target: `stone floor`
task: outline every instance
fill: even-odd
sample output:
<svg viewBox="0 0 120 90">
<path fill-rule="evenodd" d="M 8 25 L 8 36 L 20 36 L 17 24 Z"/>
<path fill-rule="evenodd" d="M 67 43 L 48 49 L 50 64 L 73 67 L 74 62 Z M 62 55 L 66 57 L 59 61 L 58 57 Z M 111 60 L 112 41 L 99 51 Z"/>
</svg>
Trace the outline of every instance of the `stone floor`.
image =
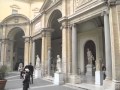
<svg viewBox="0 0 120 90">
<path fill-rule="evenodd" d="M 30 88 L 27 90 L 85 90 L 87 89 L 82 89 L 81 87 L 81 89 L 77 87 L 73 87 L 68 85 L 55 85 L 51 82 L 49 80 L 39 79 L 34 79 L 34 83 L 32 84 L 30 84 Z M 5 88 L 5 90 L 22 90 L 23 84 L 22 86 L 22 82 L 23 80 L 19 78 L 19 73 L 17 72 L 10 72 L 12 73 L 8 73 L 7 78 L 6 76 L 7 82 Z"/>
<path fill-rule="evenodd" d="M 54 85 L 52 82 L 52 80 L 47 78 L 42 78 L 44 79 L 34 79 L 34 84 L 30 84 L 30 86 L 29 90 L 113 90 L 111 89 L 104 89 L 103 86 L 99 86 L 92 83 L 87 83 L 86 80 L 84 84 L 84 82 L 80 84 L 76 84 L 66 83 L 65 85 L 61 85 L 57 86 L 59 85 Z M 10 74 L 9 72 L 6 78 L 7 79 L 7 83 L 5 89 L 6 90 L 22 90 L 23 84 L 22 86 L 22 81 L 24 80 L 20 79 L 19 78 L 19 72 L 11 72 Z"/>
</svg>

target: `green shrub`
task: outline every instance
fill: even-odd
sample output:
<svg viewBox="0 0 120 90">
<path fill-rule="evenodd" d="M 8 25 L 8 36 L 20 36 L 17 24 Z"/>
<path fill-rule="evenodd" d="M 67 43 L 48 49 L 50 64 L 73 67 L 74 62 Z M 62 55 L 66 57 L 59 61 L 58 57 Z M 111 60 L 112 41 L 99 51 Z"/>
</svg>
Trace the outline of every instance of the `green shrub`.
<svg viewBox="0 0 120 90">
<path fill-rule="evenodd" d="M 7 66 L 6 65 L 2 65 L 0 68 L 0 80 L 6 79 L 5 78 L 6 73 L 7 69 Z"/>
</svg>

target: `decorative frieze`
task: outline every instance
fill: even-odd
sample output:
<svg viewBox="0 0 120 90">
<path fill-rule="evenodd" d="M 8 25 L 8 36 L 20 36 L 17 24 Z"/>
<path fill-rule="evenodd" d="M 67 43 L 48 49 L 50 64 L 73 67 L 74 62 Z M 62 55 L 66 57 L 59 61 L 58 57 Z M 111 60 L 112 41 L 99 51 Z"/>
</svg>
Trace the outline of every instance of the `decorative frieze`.
<svg viewBox="0 0 120 90">
<path fill-rule="evenodd" d="M 91 1 L 94 1 L 92 0 L 75 0 L 75 6 L 78 7 L 82 5 Z"/>
</svg>

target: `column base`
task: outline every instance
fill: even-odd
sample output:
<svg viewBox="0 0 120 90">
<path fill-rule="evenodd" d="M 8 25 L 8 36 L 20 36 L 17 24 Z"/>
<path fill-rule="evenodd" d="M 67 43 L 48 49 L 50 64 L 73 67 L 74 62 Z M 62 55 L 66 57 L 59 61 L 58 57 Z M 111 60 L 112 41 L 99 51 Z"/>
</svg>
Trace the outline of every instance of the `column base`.
<svg viewBox="0 0 120 90">
<path fill-rule="evenodd" d="M 53 83 L 56 85 L 60 85 L 64 84 L 64 77 L 63 73 L 56 73 L 58 72 L 54 73 L 54 78 Z"/>
<path fill-rule="evenodd" d="M 103 79 L 103 85 L 104 89 L 106 89 L 111 90 L 112 86 L 112 80 L 105 79 L 104 81 Z M 113 88 L 113 90 L 114 90 L 114 89 Z"/>
<path fill-rule="evenodd" d="M 41 78 L 42 76 L 41 71 L 38 67 L 36 70 L 35 68 L 35 78 Z"/>
<path fill-rule="evenodd" d="M 81 83 L 81 81 L 80 76 L 76 75 L 71 75 L 70 78 L 70 83 L 76 84 Z"/>
<path fill-rule="evenodd" d="M 86 66 L 87 71 L 86 72 L 86 76 L 92 76 L 92 66 L 93 65 L 89 64 Z"/>
<path fill-rule="evenodd" d="M 113 81 L 112 85 L 113 83 L 113 89 L 111 90 L 120 90 L 120 81 Z"/>
</svg>

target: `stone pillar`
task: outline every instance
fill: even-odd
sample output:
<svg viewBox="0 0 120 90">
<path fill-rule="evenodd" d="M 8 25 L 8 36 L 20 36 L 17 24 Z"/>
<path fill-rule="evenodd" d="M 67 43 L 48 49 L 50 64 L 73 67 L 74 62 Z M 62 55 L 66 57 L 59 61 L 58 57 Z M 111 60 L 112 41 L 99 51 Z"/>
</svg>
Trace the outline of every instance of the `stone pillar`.
<svg viewBox="0 0 120 90">
<path fill-rule="evenodd" d="M 14 54 L 13 51 L 14 42 L 11 38 L 10 43 L 10 48 L 9 46 L 10 52 L 9 51 L 10 56 L 9 61 L 10 59 L 10 66 L 11 64 L 10 68 L 12 72 L 13 71 L 15 64 L 14 66 L 13 54 Z"/>
<path fill-rule="evenodd" d="M 66 77 L 64 77 L 66 81 L 67 68 L 67 23 L 65 22 L 63 23 L 62 24 L 62 71 L 65 75 L 64 76 Z"/>
<path fill-rule="evenodd" d="M 73 75 L 77 75 L 77 33 L 76 26 L 77 25 L 73 24 L 72 29 L 72 73 Z"/>
<path fill-rule="evenodd" d="M 68 48 L 67 50 L 68 54 L 67 53 L 68 61 L 68 74 L 71 74 L 72 70 L 71 65 L 72 67 L 72 32 L 70 24 L 68 27 L 67 34 L 67 46 L 68 44 L 67 48 Z"/>
<path fill-rule="evenodd" d="M 110 8 L 110 13 L 109 14 L 110 18 L 109 16 L 110 20 L 110 26 L 111 36 L 111 40 L 112 52 L 111 50 L 112 54 L 112 71 L 113 69 L 112 74 L 112 82 L 113 86 L 112 90 L 120 90 L 120 46 L 119 48 L 120 44 L 120 27 L 119 29 L 120 25 L 120 15 L 119 11 L 120 13 L 119 4 L 118 6 L 114 5 L 111 7 Z"/>
<path fill-rule="evenodd" d="M 112 78 L 112 65 L 111 52 L 111 48 L 110 35 L 110 30 L 109 21 L 109 17 L 107 12 L 104 12 L 104 29 L 105 43 L 105 53 L 106 67 L 106 79 L 111 80 Z"/>
<path fill-rule="evenodd" d="M 2 40 L 1 47 L 1 65 L 4 65 L 6 61 L 6 41 L 4 40 Z"/>
<path fill-rule="evenodd" d="M 78 50 L 77 45 L 77 33 L 76 24 L 73 24 L 72 27 L 72 70 L 71 83 L 75 83 L 73 84 L 78 83 L 80 83 L 80 76 L 76 75 L 78 74 L 77 71 L 77 48 Z"/>
<path fill-rule="evenodd" d="M 32 44 L 32 61 L 31 61 L 33 66 L 35 66 L 35 41 L 33 41 Z"/>
<path fill-rule="evenodd" d="M 6 55 L 5 51 L 5 47 L 6 41 L 5 42 L 6 29 L 6 25 L 3 25 L 2 34 L 1 47 L 1 65 L 3 65 L 6 60 L 5 59 Z"/>
<path fill-rule="evenodd" d="M 42 32 L 42 56 L 41 54 L 42 58 L 41 56 L 42 63 L 42 67 L 44 77 L 46 74 L 47 76 L 48 70 L 48 49 L 51 48 L 51 29 L 45 28 Z"/>
<path fill-rule="evenodd" d="M 46 36 L 47 37 L 46 44 L 47 44 L 46 49 L 46 56 L 47 54 L 46 59 L 45 65 L 46 69 L 46 73 L 49 77 L 50 76 L 51 68 L 51 29 L 49 29 L 48 31 L 47 29 Z M 48 68 L 49 68 L 49 69 L 48 70 Z"/>
<path fill-rule="evenodd" d="M 42 50 L 41 55 L 41 72 L 43 76 L 45 72 L 45 61 L 46 57 L 45 56 L 46 44 L 46 37 L 45 32 L 42 32 L 42 45 L 41 52 Z"/>
<path fill-rule="evenodd" d="M 2 41 L 0 41 L 0 63 L 1 61 L 1 51 L 2 45 Z"/>
<path fill-rule="evenodd" d="M 51 75 L 51 49 L 49 47 L 48 54 L 48 77 L 52 76 Z"/>
<path fill-rule="evenodd" d="M 24 52 L 24 66 L 28 65 L 29 63 L 29 38 L 27 37 L 25 37 L 25 41 Z"/>
<path fill-rule="evenodd" d="M 30 35 L 29 40 L 29 65 L 31 63 L 32 59 L 32 37 Z"/>
</svg>

